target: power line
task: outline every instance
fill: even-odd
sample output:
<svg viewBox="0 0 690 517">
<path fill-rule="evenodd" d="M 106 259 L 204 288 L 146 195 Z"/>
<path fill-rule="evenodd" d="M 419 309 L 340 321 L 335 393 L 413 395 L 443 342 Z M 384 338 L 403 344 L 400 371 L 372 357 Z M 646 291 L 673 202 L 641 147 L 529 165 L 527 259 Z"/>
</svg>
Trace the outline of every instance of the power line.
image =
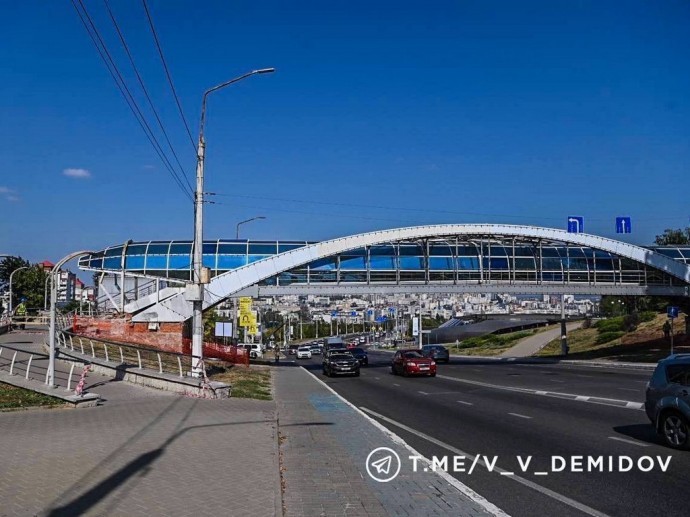
<svg viewBox="0 0 690 517">
<path fill-rule="evenodd" d="M 151 31 L 163 66 L 170 86 L 180 114 L 195 153 L 198 151 L 193 137 L 181 106 L 181 104 L 175 89 L 162 49 L 147 5 L 146 0 L 142 0 L 143 5 L 146 13 Z"/>
<path fill-rule="evenodd" d="M 104 0 L 104 3 L 128 58 L 148 102 L 169 147 L 180 169 L 181 173 L 191 192 L 194 190 L 186 175 L 178 157 L 174 149 L 162 122 L 156 109 L 135 63 L 125 39 L 116 20 L 107 0 Z"/>
<path fill-rule="evenodd" d="M 458 215 L 482 217 L 500 217 L 518 219 L 523 219 L 528 216 L 512 214 L 485 213 L 444 210 L 429 208 L 413 208 L 398 206 L 370 205 L 365 204 L 324 201 L 305 200 L 282 198 L 236 194 L 223 194 L 210 192 L 205 195 L 212 196 L 252 199 L 290 203 L 319 205 L 330 206 L 338 206 L 348 208 L 364 208 L 382 210 L 390 210 L 408 212 L 433 213 L 451 215 Z M 669 217 L 659 218 L 644 218 L 643 221 L 676 221 L 685 216 L 679 217 Z M 596 218 L 587 218 L 591 221 L 609 221 L 610 217 L 598 217 Z M 546 220 L 561 221 L 563 217 L 540 217 L 540 219 Z M 209 201 L 210 204 L 228 204 L 226 203 Z M 268 205 L 263 208 L 281 210 Z M 310 213 L 308 212 L 295 212 L 298 213 Z M 247 206 L 245 205 L 234 205 L 237 206 Z"/>
<path fill-rule="evenodd" d="M 71 0 L 73 6 L 78 15 L 80 20 L 117 87 L 138 123 L 144 132 L 147 138 L 178 186 L 189 199 L 193 201 L 192 195 L 184 186 L 172 167 L 151 129 L 137 105 L 108 50 L 83 3 L 82 0 L 78 0 L 83 10 L 83 15 L 75 0 Z"/>
</svg>

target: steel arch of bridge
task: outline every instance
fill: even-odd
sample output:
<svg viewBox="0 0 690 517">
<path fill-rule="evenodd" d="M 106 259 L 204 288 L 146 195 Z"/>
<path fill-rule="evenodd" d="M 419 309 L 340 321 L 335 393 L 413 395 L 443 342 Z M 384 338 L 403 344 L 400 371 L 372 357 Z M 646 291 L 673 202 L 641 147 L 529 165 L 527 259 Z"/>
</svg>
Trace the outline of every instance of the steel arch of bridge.
<svg viewBox="0 0 690 517">
<path fill-rule="evenodd" d="M 687 295 L 690 282 L 690 266 L 649 249 L 594 235 L 569 233 L 564 230 L 526 226 L 487 224 L 451 224 L 392 229 L 354 235 L 316 243 L 274 255 L 218 275 L 212 279 L 205 291 L 205 309 L 233 295 L 253 290 L 262 294 L 344 293 L 411 292 L 478 292 L 624 294 Z M 610 282 L 597 285 L 585 282 L 545 281 L 518 282 L 507 280 L 476 281 L 445 283 L 428 281 L 428 267 L 426 281 L 409 283 L 351 284 L 340 282 L 336 285 L 318 285 L 314 284 L 281 286 L 259 285 L 266 280 L 322 259 L 337 256 L 349 251 L 367 247 L 432 239 L 445 239 L 457 237 L 483 239 L 494 242 L 520 238 L 523 246 L 525 242 L 563 243 L 567 246 L 579 246 L 607 252 L 620 258 L 630 260 L 661 273 L 664 279 L 664 283 L 653 285 L 638 283 Z M 184 298 L 183 293 L 179 293 L 133 316 L 132 321 L 182 321 L 191 317 L 190 305 Z M 479 255 L 481 266 L 483 256 Z"/>
</svg>

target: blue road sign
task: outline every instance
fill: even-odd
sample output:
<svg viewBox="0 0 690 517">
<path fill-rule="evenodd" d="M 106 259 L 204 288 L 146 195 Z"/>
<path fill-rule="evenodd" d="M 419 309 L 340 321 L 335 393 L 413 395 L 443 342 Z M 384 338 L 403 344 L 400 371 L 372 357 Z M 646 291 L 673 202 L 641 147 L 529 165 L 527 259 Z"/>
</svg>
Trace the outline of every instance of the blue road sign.
<svg viewBox="0 0 690 517">
<path fill-rule="evenodd" d="M 616 217 L 616 233 L 622 234 L 631 233 L 631 217 Z"/>
<path fill-rule="evenodd" d="M 569 216 L 567 222 L 567 229 L 568 233 L 584 233 L 584 217 L 580 216 Z"/>
<path fill-rule="evenodd" d="M 374 311 L 371 309 L 370 308 L 367 312 L 368 315 L 370 316 L 374 314 Z"/>
<path fill-rule="evenodd" d="M 352 311 L 351 314 L 352 318 L 353 317 L 357 316 L 357 312 L 356 311 Z"/>
<path fill-rule="evenodd" d="M 338 316 L 338 312 L 336 311 L 332 311 L 331 314 L 332 317 L 336 317 Z"/>
<path fill-rule="evenodd" d="M 394 313 L 396 311 L 395 307 L 389 307 L 388 311 L 391 313 Z"/>
<path fill-rule="evenodd" d="M 679 308 L 674 306 L 671 306 L 667 307 L 667 314 L 669 318 L 677 318 L 679 313 Z"/>
</svg>

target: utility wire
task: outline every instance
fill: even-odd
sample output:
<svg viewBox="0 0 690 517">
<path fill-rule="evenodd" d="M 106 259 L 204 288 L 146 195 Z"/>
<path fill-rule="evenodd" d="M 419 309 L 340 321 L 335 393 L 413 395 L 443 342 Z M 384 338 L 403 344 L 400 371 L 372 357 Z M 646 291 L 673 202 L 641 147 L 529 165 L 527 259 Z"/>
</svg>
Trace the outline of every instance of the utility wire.
<svg viewBox="0 0 690 517">
<path fill-rule="evenodd" d="M 146 0 L 142 0 L 143 5 L 146 13 L 151 31 L 164 69 L 181 117 L 184 124 L 192 146 L 196 155 L 197 152 L 197 147 L 193 138 L 178 97 L 165 59 L 163 53 L 152 19 L 150 12 L 147 5 Z"/>
<path fill-rule="evenodd" d="M 124 49 L 126 53 L 140 85 L 150 106 L 152 111 L 170 149 L 179 167 L 181 174 L 192 193 L 194 190 L 174 149 L 167 133 L 156 109 L 135 63 L 132 55 L 127 44 L 123 34 L 116 20 L 107 0 L 103 0 L 109 15 L 112 21 Z"/>
<path fill-rule="evenodd" d="M 362 208 L 411 212 L 432 213 L 452 215 L 476 216 L 487 217 L 498 217 L 523 219 L 527 216 L 511 214 L 484 213 L 443 210 L 428 208 L 413 208 L 398 206 L 391 206 L 373 205 L 325 201 L 304 200 L 236 194 L 225 194 L 209 192 L 204 194 L 210 196 L 229 197 L 234 198 L 253 199 L 291 203 L 320 205 L 329 206 L 339 206 L 347 208 Z M 679 219 L 670 217 L 658 218 L 646 218 L 645 216 L 644 221 L 675 221 Z M 539 219 L 549 220 L 562 221 L 563 217 L 547 217 Z M 586 218 L 591 221 L 607 221 L 611 218 Z M 208 201 L 211 204 L 229 204 L 227 203 Z M 263 208 L 281 210 L 269 205 L 268 205 Z M 307 212 L 296 212 L 299 213 L 309 213 Z"/>
<path fill-rule="evenodd" d="M 83 10 L 83 15 L 75 0 L 71 0 L 72 4 L 80 19 L 86 31 L 124 99 L 152 146 L 178 186 L 189 199 L 193 201 L 192 195 L 184 186 L 176 174 L 169 161 L 163 152 L 154 135 L 132 96 L 107 49 L 95 25 L 82 1 L 78 0 Z"/>
</svg>

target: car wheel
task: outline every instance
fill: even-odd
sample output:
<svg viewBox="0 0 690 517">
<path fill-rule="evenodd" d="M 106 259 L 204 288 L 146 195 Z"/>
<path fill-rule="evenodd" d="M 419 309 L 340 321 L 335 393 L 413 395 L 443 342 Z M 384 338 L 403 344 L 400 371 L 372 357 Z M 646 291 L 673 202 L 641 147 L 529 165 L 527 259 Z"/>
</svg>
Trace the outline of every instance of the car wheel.
<svg viewBox="0 0 690 517">
<path fill-rule="evenodd" d="M 408 375 L 407 369 L 408 368 L 404 367 L 402 369 L 402 375 L 403 377 L 407 377 Z"/>
<path fill-rule="evenodd" d="M 676 449 L 687 449 L 690 444 L 690 431 L 687 420 L 680 414 L 675 412 L 668 412 L 662 417 L 661 428 L 662 434 L 667 445 Z"/>
<path fill-rule="evenodd" d="M 357 370 L 354 375 L 355 377 L 359 377 L 360 376 L 360 372 L 361 371 Z"/>
<path fill-rule="evenodd" d="M 323 375 L 327 375 L 327 371 L 326 368 L 322 368 L 322 373 Z"/>
<path fill-rule="evenodd" d="M 432 377 L 436 377 L 436 372 L 432 373 L 430 373 L 431 378 Z"/>
<path fill-rule="evenodd" d="M 391 366 L 391 374 L 393 375 L 397 375 L 397 373 L 394 366 Z"/>
</svg>

